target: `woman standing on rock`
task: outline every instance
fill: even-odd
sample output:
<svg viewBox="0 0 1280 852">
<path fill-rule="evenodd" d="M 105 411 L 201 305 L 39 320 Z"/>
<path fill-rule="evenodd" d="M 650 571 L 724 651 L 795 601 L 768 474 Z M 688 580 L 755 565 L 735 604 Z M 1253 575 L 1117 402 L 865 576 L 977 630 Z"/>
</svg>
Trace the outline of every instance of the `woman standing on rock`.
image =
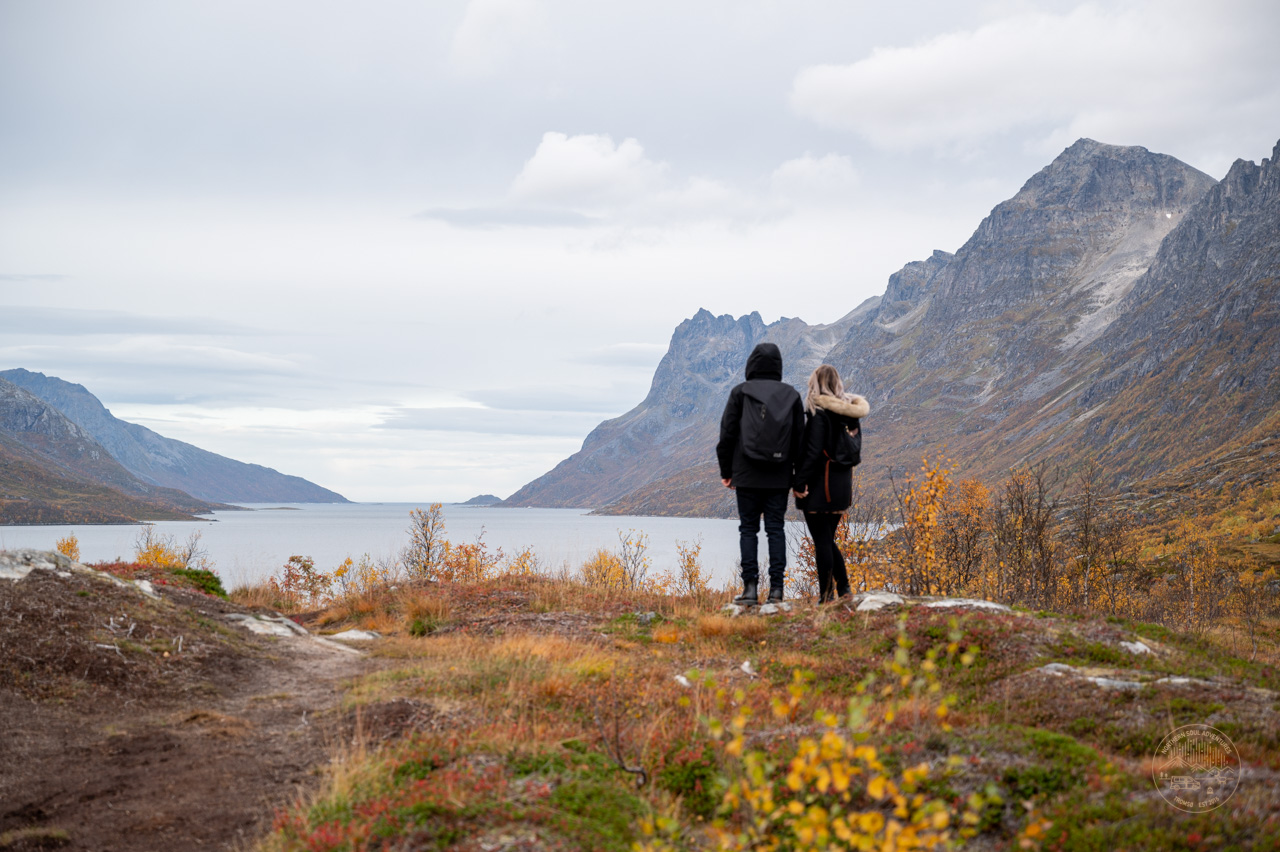
<svg viewBox="0 0 1280 852">
<path fill-rule="evenodd" d="M 793 487 L 796 507 L 802 511 L 813 542 L 815 561 L 819 583 L 819 603 L 850 594 L 850 588 L 844 560 L 835 541 L 836 531 L 852 500 L 852 470 L 860 461 L 861 437 L 859 419 L 870 413 L 869 404 L 860 396 L 845 393 L 842 381 L 834 367 L 823 364 L 810 375 L 805 405 L 806 417 L 802 454 L 797 464 Z"/>
</svg>

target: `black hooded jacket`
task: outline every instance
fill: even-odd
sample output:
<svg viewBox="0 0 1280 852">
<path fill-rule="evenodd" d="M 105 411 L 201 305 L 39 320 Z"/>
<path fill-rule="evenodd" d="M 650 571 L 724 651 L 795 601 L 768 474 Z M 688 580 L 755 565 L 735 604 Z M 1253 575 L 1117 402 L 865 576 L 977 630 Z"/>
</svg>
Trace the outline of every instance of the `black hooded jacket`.
<svg viewBox="0 0 1280 852">
<path fill-rule="evenodd" d="M 781 353 L 774 343 L 761 343 L 754 348 L 747 360 L 745 371 L 747 381 L 734 387 L 730 394 L 722 416 L 719 441 L 716 448 L 721 477 L 731 479 L 734 487 L 787 490 L 792 482 L 794 467 L 800 458 L 804 431 L 804 411 L 800 395 L 793 386 L 781 382 L 783 365 Z M 750 458 L 743 453 L 739 438 L 744 393 L 749 390 L 753 398 L 763 401 L 772 412 L 790 409 L 792 421 L 789 456 L 781 462 L 766 462 Z"/>
</svg>

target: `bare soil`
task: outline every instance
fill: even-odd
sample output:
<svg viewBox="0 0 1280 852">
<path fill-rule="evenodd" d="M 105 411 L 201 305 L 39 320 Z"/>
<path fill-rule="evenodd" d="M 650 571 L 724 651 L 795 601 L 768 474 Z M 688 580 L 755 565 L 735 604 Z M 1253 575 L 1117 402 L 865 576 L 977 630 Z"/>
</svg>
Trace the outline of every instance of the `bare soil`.
<svg viewBox="0 0 1280 852">
<path fill-rule="evenodd" d="M 123 852 L 134 850 L 247 849 L 270 829 L 276 808 L 297 800 L 318 778 L 317 769 L 354 730 L 339 708 L 341 683 L 372 667 L 369 657 L 301 636 L 286 638 L 253 635 L 226 622 L 227 613 L 248 611 L 227 601 L 172 587 L 159 587 L 160 601 L 79 571 L 68 577 L 37 570 L 18 582 L 0 581 L 0 849 L 57 849 Z"/>
</svg>

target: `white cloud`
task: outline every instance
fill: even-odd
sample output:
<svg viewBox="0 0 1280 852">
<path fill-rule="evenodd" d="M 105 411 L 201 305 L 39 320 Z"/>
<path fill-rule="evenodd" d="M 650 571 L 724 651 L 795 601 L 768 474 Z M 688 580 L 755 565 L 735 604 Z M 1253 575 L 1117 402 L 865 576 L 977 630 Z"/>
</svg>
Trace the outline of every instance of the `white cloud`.
<svg viewBox="0 0 1280 852">
<path fill-rule="evenodd" d="M 859 176 L 848 156 L 831 154 L 816 158 L 807 153 L 802 157 L 786 161 L 773 172 L 770 178 L 770 186 L 775 195 L 785 199 L 801 202 L 828 203 L 849 203 L 859 180 Z"/>
<path fill-rule="evenodd" d="M 631 203 L 661 190 L 666 185 L 668 166 L 645 158 L 643 147 L 635 138 L 628 138 L 616 146 L 610 136 L 593 134 L 571 136 L 557 132 L 546 132 L 534 154 L 511 185 L 511 197 L 518 202 L 558 205 L 585 212 Z"/>
<path fill-rule="evenodd" d="M 570 135 L 548 131 L 510 187 L 509 206 L 498 216 L 496 210 L 486 210 L 484 222 L 532 224 L 527 211 L 535 209 L 542 222 L 555 225 L 613 223 L 663 228 L 692 221 L 758 222 L 776 215 L 781 210 L 773 197 L 714 178 L 698 175 L 676 179 L 669 164 L 647 158 L 640 142 L 632 137 L 616 144 L 608 134 Z M 846 158 L 829 156 L 813 162 L 811 181 L 831 176 L 846 184 L 854 172 Z M 469 220 L 465 216 L 431 216 L 464 226 Z M 801 176 L 796 175 L 789 188 L 798 191 Z M 565 221 L 566 215 L 579 217 L 577 221 Z M 481 211 L 465 211 L 468 216 Z"/>
<path fill-rule="evenodd" d="M 461 75 L 471 77 L 487 77 L 499 73 L 517 56 L 543 39 L 548 31 L 543 10 L 535 0 L 471 0 L 463 18 L 453 36 L 449 59 L 451 68 Z"/>
<path fill-rule="evenodd" d="M 851 65 L 813 65 L 796 74 L 790 98 L 794 111 L 823 125 L 850 131 L 883 149 L 931 149 L 950 154 L 969 154 L 988 139 L 1013 132 L 1031 134 L 1033 148 L 1052 154 L 1081 135 L 1109 142 L 1158 148 L 1165 142 L 1197 136 L 1203 149 L 1216 148 L 1219 121 L 1239 134 L 1238 98 L 1224 97 L 1224 83 L 1255 91 L 1260 81 L 1276 71 L 1273 45 L 1274 4 L 1253 0 L 1211 4 L 1146 0 L 1114 6 L 1082 5 L 1066 13 L 1035 12 L 1009 15 L 974 29 L 945 33 L 912 46 L 879 48 Z M 1257 99 L 1258 117 L 1251 122 L 1261 128 L 1280 110 L 1280 90 L 1271 87 Z M 1225 18 L 1258 19 L 1251 31 L 1221 26 Z"/>
</svg>

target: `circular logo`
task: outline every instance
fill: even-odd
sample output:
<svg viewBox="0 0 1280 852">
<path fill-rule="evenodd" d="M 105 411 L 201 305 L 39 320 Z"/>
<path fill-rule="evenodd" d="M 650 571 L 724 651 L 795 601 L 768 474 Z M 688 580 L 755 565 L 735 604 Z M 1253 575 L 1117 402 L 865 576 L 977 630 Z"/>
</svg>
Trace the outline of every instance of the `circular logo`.
<svg viewBox="0 0 1280 852">
<path fill-rule="evenodd" d="M 1213 727 L 1201 723 L 1180 727 L 1168 734 L 1157 747 L 1153 757 L 1152 774 L 1156 788 L 1167 802 L 1180 810 L 1191 813 L 1203 813 L 1221 806 L 1234 794 L 1239 783 L 1240 758 L 1230 738 Z"/>
</svg>

